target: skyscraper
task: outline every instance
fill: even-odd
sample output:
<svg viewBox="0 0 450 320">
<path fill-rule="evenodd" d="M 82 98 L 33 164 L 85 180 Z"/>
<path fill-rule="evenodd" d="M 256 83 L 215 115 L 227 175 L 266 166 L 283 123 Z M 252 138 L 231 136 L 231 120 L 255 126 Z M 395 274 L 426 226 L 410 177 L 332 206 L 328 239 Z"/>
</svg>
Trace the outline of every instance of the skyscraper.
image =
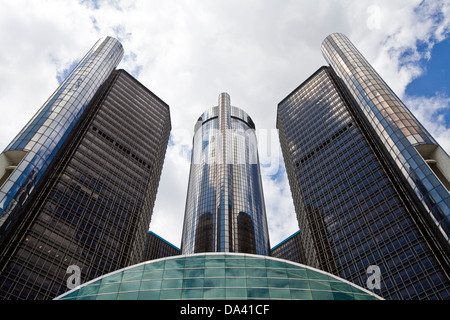
<svg viewBox="0 0 450 320">
<path fill-rule="evenodd" d="M 114 70 L 122 55 L 123 49 L 118 40 L 108 37 L 99 41 L 62 84 L 48 101 L 5 151 L 4 155 L 15 162 L 12 173 L 5 178 L 2 187 L 4 191 L 2 236 L 0 247 L 0 298 L 5 299 L 51 299 L 68 289 L 68 279 L 71 275 L 68 271 L 78 269 L 80 283 L 106 273 L 142 261 L 145 250 L 145 243 L 171 127 L 169 106 L 141 84 L 124 70 Z M 23 160 L 13 158 L 17 151 Z"/>
<path fill-rule="evenodd" d="M 448 189 L 448 156 L 344 35 L 333 34 L 324 39 L 322 51 L 330 66 L 322 67 L 278 104 L 277 126 L 280 131 L 280 140 L 300 229 L 300 238 L 307 264 L 332 273 L 364 287 L 369 276 L 368 269 L 372 265 L 380 268 L 381 286 L 377 293 L 387 299 L 450 299 L 449 211 L 450 199 Z"/>
<path fill-rule="evenodd" d="M 78 64 L 36 114 L 11 143 L 6 148 L 0 156 L 0 242 L 4 237 L 5 233 L 14 225 L 21 213 L 21 207 L 35 186 L 39 181 L 64 141 L 96 92 L 117 66 L 122 58 L 123 54 L 123 47 L 115 38 L 107 37 L 98 41 Z"/>
<path fill-rule="evenodd" d="M 259 164 L 255 131 L 255 126 L 251 118 L 243 110 L 230 105 L 230 96 L 226 93 L 221 93 L 219 97 L 218 105 L 208 110 L 201 115 L 195 127 L 190 173 L 187 196 L 181 248 L 183 254 L 206 252 L 231 252 L 254 253 L 268 256 L 270 248 L 265 208 Z"/>
<path fill-rule="evenodd" d="M 185 222 L 182 239 L 182 255 L 168 256 L 178 251 L 153 234 L 149 239 L 158 243 L 163 250 L 157 250 L 156 255 L 163 253 L 164 257 L 133 265 L 98 277 L 60 295 L 55 300 L 205 300 L 240 299 L 346 300 L 381 300 L 379 296 L 366 289 L 320 270 L 294 262 L 268 256 L 269 245 L 259 169 L 254 125 L 249 116 L 240 109 L 231 106 L 228 94 L 222 93 L 219 97 L 219 105 L 203 113 L 195 127 L 194 143 L 186 206 Z M 170 308 L 170 312 L 176 310 L 177 314 L 186 314 L 186 305 L 181 308 Z M 292 239 L 288 247 L 297 246 L 297 233 Z M 217 314 L 226 313 L 223 308 L 217 308 Z M 242 314 L 254 314 L 245 310 Z M 289 254 L 279 252 L 285 256 Z"/>
</svg>

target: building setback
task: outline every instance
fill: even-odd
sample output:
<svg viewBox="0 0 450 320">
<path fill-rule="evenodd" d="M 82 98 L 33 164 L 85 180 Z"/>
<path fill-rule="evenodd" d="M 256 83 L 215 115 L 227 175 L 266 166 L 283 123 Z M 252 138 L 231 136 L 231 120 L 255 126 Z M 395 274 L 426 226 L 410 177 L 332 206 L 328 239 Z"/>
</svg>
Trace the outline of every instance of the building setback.
<svg viewBox="0 0 450 320">
<path fill-rule="evenodd" d="M 278 104 L 277 125 L 280 132 L 280 141 L 301 233 L 300 239 L 307 264 L 339 276 L 361 286 L 366 286 L 369 266 L 377 266 L 381 273 L 381 288 L 375 292 L 388 299 L 450 299 L 449 213 L 448 170 L 449 157 L 410 112 L 344 35 L 332 34 L 323 41 L 322 50 L 330 66 L 322 67 Z"/>
<path fill-rule="evenodd" d="M 26 194 L 10 213 L 15 216 L 0 244 L 0 299 L 51 299 L 68 290 L 68 280 L 74 267 L 80 270 L 81 283 L 107 273 L 142 261 L 145 250 L 145 243 L 171 127 L 169 106 L 141 84 L 124 70 L 113 70 L 119 60 L 106 69 L 114 55 L 109 50 L 98 56 L 93 49 L 94 54 L 88 54 L 56 91 L 54 95 L 11 145 L 29 154 L 28 148 L 39 145 L 52 153 L 45 166 L 41 166 L 42 162 L 36 161 L 33 169 L 26 169 L 30 174 L 23 179 L 30 184 L 19 192 Z M 100 41 L 94 48 L 108 46 L 122 50 L 119 41 L 109 37 Z M 2 188 L 11 180 L 17 176 L 14 170 L 5 181 Z M 91 80 L 84 85 L 84 79 L 101 79 L 96 87 Z M 46 125 L 50 118 L 64 123 Z M 32 137 L 42 131 L 43 142 Z M 21 160 L 15 170 L 19 170 L 25 160 Z M 80 65 L 85 68 L 79 75 Z M 45 128 L 53 129 L 48 135 Z M 85 93 L 93 97 L 84 99 Z M 6 153 L 15 148 L 7 147 Z M 68 126 L 71 130 L 63 131 Z M 68 119 L 73 121 L 66 125 Z M 38 151 L 38 155 L 46 154 Z"/>
<path fill-rule="evenodd" d="M 188 254 L 204 252 L 236 252 L 269 255 L 270 250 L 267 223 L 258 156 L 255 126 L 251 118 L 242 110 L 230 105 L 230 96 L 226 93 L 221 93 L 219 97 L 218 105 L 204 112 L 197 121 L 193 142 L 193 148 L 187 196 L 181 248 L 182 254 Z"/>
</svg>

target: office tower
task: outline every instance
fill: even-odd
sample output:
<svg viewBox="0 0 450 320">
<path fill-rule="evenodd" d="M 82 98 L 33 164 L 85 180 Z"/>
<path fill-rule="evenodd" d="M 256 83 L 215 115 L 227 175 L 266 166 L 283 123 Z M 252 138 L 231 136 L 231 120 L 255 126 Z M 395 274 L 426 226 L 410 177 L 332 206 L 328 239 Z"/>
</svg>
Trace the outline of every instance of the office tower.
<svg viewBox="0 0 450 320">
<path fill-rule="evenodd" d="M 73 274 L 66 272 L 78 268 L 81 283 L 111 271 L 142 261 L 147 233 L 170 131 L 169 107 L 124 70 L 113 70 L 120 60 L 122 48 L 119 42 L 112 38 L 106 38 L 97 43 L 21 133 L 5 151 L 8 156 L 11 150 L 18 150 L 26 155 L 2 185 L 2 190 L 8 187 L 7 199 L 10 205 L 2 207 L 9 211 L 8 232 L 3 234 L 0 250 L 0 299 L 50 299 L 68 290 L 68 280 Z M 29 161 L 29 155 L 35 155 Z"/>
<path fill-rule="evenodd" d="M 329 272 L 362 286 L 366 286 L 369 265 L 378 266 L 381 277 L 381 286 L 377 293 L 386 299 L 450 299 L 449 258 L 449 229 L 448 156 L 344 35 L 333 34 L 324 39 L 322 51 L 330 66 L 322 67 L 278 104 L 277 126 L 280 132 L 280 140 L 301 233 L 301 240 L 307 264 Z"/>
<path fill-rule="evenodd" d="M 282 241 L 271 249 L 271 256 L 274 257 L 291 261 L 296 262 L 304 265 L 306 260 L 304 256 L 304 251 L 300 240 L 301 234 L 299 230 L 293 234 Z"/>
<path fill-rule="evenodd" d="M 35 186 L 39 181 L 57 152 L 91 99 L 100 86 L 108 77 L 122 59 L 123 53 L 122 45 L 115 38 L 107 37 L 98 41 L 78 64 L 36 114 L 11 143 L 6 148 L 0 156 L 0 241 L 2 241 L 9 228 L 20 219 L 21 207 Z"/>
<path fill-rule="evenodd" d="M 149 230 L 147 236 L 146 248 L 144 254 L 143 261 L 145 261 L 157 259 L 171 256 L 178 255 L 181 253 L 179 248 L 178 248 L 166 240 L 162 238 L 153 232 Z"/>
<path fill-rule="evenodd" d="M 54 300 L 170 300 L 277 299 L 312 300 L 380 300 L 379 296 L 368 290 L 326 272 L 290 261 L 268 256 L 269 246 L 259 170 L 253 121 L 242 110 L 231 106 L 228 94 L 222 93 L 219 97 L 219 105 L 203 113 L 195 127 L 194 143 L 186 206 L 186 210 L 182 241 L 182 254 L 148 261 L 114 271 L 87 282 L 58 296 Z M 160 244 L 166 241 L 151 233 L 149 240 Z M 177 314 L 184 314 L 181 309 L 175 307 Z M 257 251 L 258 254 L 244 253 L 244 251 Z M 223 308 L 217 313 L 226 313 Z M 150 250 L 155 245 L 149 244 Z"/>
<path fill-rule="evenodd" d="M 253 253 L 264 255 L 268 255 L 270 250 L 265 208 L 259 164 L 255 131 L 255 126 L 251 118 L 243 110 L 230 105 L 230 96 L 226 93 L 221 93 L 219 97 L 218 106 L 212 107 L 201 115 L 195 126 L 191 164 L 186 203 L 181 249 L 183 254 L 187 254 L 203 252 L 230 252 Z"/>
</svg>

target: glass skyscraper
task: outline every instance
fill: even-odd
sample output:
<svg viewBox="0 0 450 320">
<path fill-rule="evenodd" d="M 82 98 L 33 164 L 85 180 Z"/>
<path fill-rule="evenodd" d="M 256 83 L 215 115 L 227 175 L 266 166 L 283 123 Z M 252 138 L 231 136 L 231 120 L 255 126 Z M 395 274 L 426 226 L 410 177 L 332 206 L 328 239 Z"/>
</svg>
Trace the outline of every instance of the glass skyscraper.
<svg viewBox="0 0 450 320">
<path fill-rule="evenodd" d="M 73 70 L 36 114 L 11 143 L 6 148 L 0 156 L 0 242 L 8 230 L 20 217 L 21 207 L 50 164 L 52 160 L 95 93 L 121 61 L 123 54 L 123 47 L 115 38 L 105 37 L 97 42 Z"/>
<path fill-rule="evenodd" d="M 269 239 L 255 132 L 255 126 L 251 118 L 243 110 L 230 105 L 230 96 L 226 93 L 221 93 L 219 97 L 218 105 L 208 110 L 201 115 L 195 127 L 190 173 L 187 196 L 181 248 L 182 254 L 189 254 L 203 252 L 236 252 L 269 255 L 270 250 Z"/>
<path fill-rule="evenodd" d="M 370 265 L 379 267 L 382 285 L 376 292 L 387 299 L 450 299 L 449 208 L 448 171 L 449 157 L 343 34 L 332 34 L 323 41 L 322 51 L 330 66 L 322 67 L 278 104 L 277 126 L 280 132 L 280 141 L 300 229 L 299 237 L 307 264 L 339 276 L 361 286 L 365 286 Z"/>
<path fill-rule="evenodd" d="M 201 300 L 251 299 L 336 300 L 381 300 L 379 296 L 366 289 L 323 271 L 291 261 L 270 257 L 270 250 L 258 158 L 255 127 L 250 117 L 241 109 L 231 106 L 229 94 L 223 93 L 219 95 L 219 105 L 208 110 L 201 115 L 195 127 L 190 175 L 188 188 L 181 254 L 172 245 L 150 232 L 147 256 L 150 260 L 109 273 L 87 282 L 55 298 L 55 300 Z M 285 248 L 294 247 L 298 240 L 297 233 L 288 244 Z M 280 255 L 289 256 L 281 250 Z"/>
<path fill-rule="evenodd" d="M 445 239 L 450 243 L 450 160 L 447 154 L 435 140 L 417 120 L 402 102 L 382 79 L 348 39 L 343 34 L 332 34 L 323 41 L 322 51 L 325 58 L 349 92 L 378 138 L 402 174 Z"/>
<path fill-rule="evenodd" d="M 171 127 L 169 106 L 125 71 L 115 69 L 124 53 L 118 40 L 108 37 L 101 40 L 93 47 L 19 135 L 6 149 L 2 156 L 10 161 L 2 178 L 2 236 L 0 246 L 0 299 L 46 299 L 53 298 L 68 290 L 68 281 L 74 268 L 79 268 L 79 281 L 84 282 L 104 274 L 142 261 L 146 250 L 145 244 Z"/>
</svg>

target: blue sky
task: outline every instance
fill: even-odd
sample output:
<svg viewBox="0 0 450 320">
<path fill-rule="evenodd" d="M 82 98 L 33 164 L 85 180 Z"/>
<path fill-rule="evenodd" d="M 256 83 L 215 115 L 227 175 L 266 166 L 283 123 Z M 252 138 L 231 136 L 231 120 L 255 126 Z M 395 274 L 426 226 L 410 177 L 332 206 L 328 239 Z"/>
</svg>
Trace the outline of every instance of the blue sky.
<svg viewBox="0 0 450 320">
<path fill-rule="evenodd" d="M 170 106 L 172 123 L 171 142 L 167 150 L 150 229 L 173 244 L 179 247 L 184 211 L 193 129 L 196 120 L 207 109 L 217 104 L 217 97 L 222 91 L 230 94 L 232 104 L 246 111 L 263 133 L 275 131 L 277 104 L 326 62 L 320 52 L 321 41 L 330 33 L 342 32 L 349 38 L 446 151 L 450 150 L 450 112 L 449 63 L 450 0 L 335 0 L 244 0 L 95 0 L 1 0 L 0 5 L 0 42 L 5 50 L 0 50 L 0 149 L 4 148 L 36 112 L 56 88 L 64 76 L 84 55 L 99 38 L 108 35 L 118 38 L 124 46 L 125 55 L 119 67 L 125 69 Z M 279 169 L 263 175 L 263 185 L 272 247 L 298 230 L 295 214 L 278 143 L 274 141 L 270 155 L 259 155 Z"/>
<path fill-rule="evenodd" d="M 437 92 L 439 93 L 448 95 L 450 91 L 450 39 L 446 37 L 446 39 L 438 43 L 432 48 L 429 59 L 423 59 L 419 63 L 424 70 L 421 76 L 411 82 L 406 88 L 406 94 L 416 96 L 424 96 L 429 97 L 434 96 Z"/>
<path fill-rule="evenodd" d="M 430 59 L 421 62 L 421 64 L 424 69 L 424 73 L 419 77 L 411 82 L 406 88 L 406 94 L 410 95 L 425 96 L 429 97 L 434 96 L 436 92 L 443 93 L 448 93 L 450 89 L 450 40 L 448 38 L 434 46 L 430 54 L 431 55 Z"/>
<path fill-rule="evenodd" d="M 423 59 L 420 64 L 424 70 L 423 74 L 411 82 L 406 88 L 405 94 L 412 96 L 421 96 L 430 98 L 438 94 L 448 97 L 450 96 L 450 39 L 446 38 L 445 40 L 436 44 L 431 51 L 430 58 L 428 59 Z M 439 112 L 444 115 L 445 123 L 448 128 L 450 125 L 450 108 L 445 108 Z"/>
</svg>

